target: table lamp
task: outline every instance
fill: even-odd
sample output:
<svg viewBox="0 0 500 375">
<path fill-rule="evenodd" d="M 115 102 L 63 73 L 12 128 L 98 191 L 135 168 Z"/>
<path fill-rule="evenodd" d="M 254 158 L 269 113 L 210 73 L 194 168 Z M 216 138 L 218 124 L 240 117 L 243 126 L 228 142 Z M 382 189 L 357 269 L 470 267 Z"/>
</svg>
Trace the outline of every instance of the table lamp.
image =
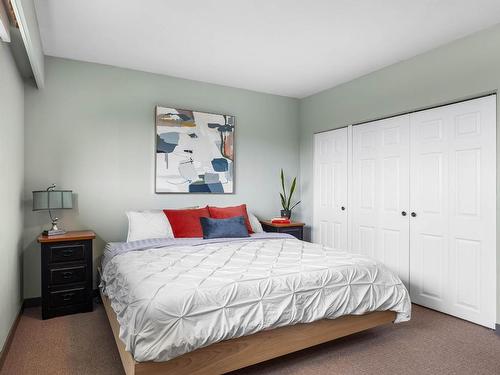
<svg viewBox="0 0 500 375">
<path fill-rule="evenodd" d="M 72 209 L 72 190 L 56 190 L 56 185 L 53 184 L 45 190 L 37 191 L 33 191 L 33 211 L 48 210 L 52 223 L 52 229 L 43 231 L 43 235 L 49 236 L 67 233 L 63 230 L 58 228 L 58 218 L 53 216 L 51 210 L 58 209 Z"/>
</svg>

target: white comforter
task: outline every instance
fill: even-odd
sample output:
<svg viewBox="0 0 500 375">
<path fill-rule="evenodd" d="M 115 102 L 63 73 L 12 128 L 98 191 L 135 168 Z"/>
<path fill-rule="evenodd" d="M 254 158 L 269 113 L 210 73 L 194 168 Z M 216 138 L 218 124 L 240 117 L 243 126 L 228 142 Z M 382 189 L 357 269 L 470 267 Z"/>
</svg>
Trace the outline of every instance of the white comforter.
<svg viewBox="0 0 500 375">
<path fill-rule="evenodd" d="M 262 330 L 327 318 L 331 319 L 350 314 L 362 314 L 377 310 L 391 310 L 397 312 L 396 322 L 409 320 L 411 308 L 409 295 L 401 280 L 381 264 L 372 259 L 289 238 L 278 238 L 201 244 L 197 246 L 182 245 L 125 252 L 115 256 L 105 263 L 102 278 L 105 289 L 120 324 L 120 336 L 137 361 L 164 361 L 219 341 L 251 334 Z"/>
</svg>

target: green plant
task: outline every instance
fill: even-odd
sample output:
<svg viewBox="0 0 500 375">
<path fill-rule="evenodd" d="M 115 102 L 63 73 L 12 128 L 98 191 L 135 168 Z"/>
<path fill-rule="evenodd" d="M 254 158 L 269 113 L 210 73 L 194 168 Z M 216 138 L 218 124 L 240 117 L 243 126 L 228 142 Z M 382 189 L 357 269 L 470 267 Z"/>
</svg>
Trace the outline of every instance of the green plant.
<svg viewBox="0 0 500 375">
<path fill-rule="evenodd" d="M 285 185 L 285 179 L 283 169 L 281 169 L 281 178 L 282 192 L 280 193 L 282 208 L 283 206 L 283 210 L 291 211 L 294 208 L 301 202 L 299 201 L 292 205 L 291 204 L 292 197 L 294 193 L 296 186 L 296 178 L 295 176 L 293 180 L 289 191 L 288 196 L 287 195 Z"/>
</svg>

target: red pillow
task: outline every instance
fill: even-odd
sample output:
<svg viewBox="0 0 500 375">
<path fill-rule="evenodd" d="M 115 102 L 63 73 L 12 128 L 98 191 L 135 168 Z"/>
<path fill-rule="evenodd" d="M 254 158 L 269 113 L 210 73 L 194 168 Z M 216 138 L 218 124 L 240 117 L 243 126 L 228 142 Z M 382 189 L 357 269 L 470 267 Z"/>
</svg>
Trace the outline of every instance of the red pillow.
<svg viewBox="0 0 500 375">
<path fill-rule="evenodd" d="M 196 209 L 163 210 L 169 221 L 175 238 L 184 238 L 203 237 L 203 233 L 200 221 L 200 217 L 210 217 L 208 206 L 207 207 Z"/>
<path fill-rule="evenodd" d="M 254 233 L 254 232 L 251 226 L 247 212 L 246 204 L 242 204 L 244 205 L 229 207 L 216 207 L 210 206 L 208 207 L 210 215 L 210 217 L 219 219 L 235 217 L 239 216 L 243 216 L 245 221 L 246 226 L 249 234 Z"/>
</svg>

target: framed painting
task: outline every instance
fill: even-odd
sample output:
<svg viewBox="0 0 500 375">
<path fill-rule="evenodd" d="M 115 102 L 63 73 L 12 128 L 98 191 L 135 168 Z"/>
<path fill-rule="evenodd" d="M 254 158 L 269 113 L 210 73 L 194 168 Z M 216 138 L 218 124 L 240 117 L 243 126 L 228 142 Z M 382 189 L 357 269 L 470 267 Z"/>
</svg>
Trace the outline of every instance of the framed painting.
<svg viewBox="0 0 500 375">
<path fill-rule="evenodd" d="M 234 193 L 234 142 L 235 116 L 201 112 L 157 106 L 155 115 L 156 143 L 155 188 L 156 193 Z"/>
</svg>

